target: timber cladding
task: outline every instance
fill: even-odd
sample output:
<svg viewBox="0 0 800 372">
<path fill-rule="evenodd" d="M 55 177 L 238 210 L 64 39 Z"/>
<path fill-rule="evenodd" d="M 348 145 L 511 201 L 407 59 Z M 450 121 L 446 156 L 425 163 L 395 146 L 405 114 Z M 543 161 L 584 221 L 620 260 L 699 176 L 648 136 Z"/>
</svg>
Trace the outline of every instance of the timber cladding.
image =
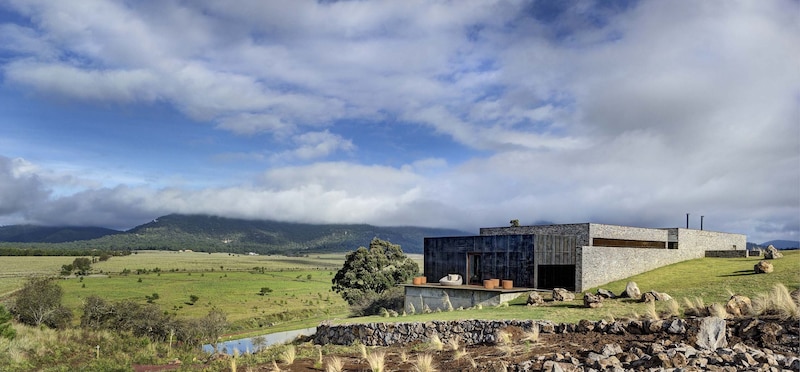
<svg viewBox="0 0 800 372">
<path fill-rule="evenodd" d="M 424 242 L 425 249 L 424 264 L 426 276 L 429 282 L 435 282 L 448 274 L 461 274 L 465 279 L 466 283 L 479 284 L 485 279 L 514 280 L 514 287 L 535 287 L 538 273 L 538 265 L 576 265 L 576 238 L 572 236 L 555 236 L 520 234 L 513 235 L 473 236 L 441 238 L 426 238 Z"/>
</svg>

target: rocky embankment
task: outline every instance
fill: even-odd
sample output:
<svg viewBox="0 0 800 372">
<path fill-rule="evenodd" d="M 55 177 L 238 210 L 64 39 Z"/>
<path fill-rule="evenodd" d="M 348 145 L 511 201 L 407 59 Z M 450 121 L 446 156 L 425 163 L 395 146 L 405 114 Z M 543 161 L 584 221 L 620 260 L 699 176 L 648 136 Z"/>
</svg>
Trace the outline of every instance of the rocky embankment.
<svg viewBox="0 0 800 372">
<path fill-rule="evenodd" d="M 594 370 L 639 371 L 662 370 L 673 371 L 767 371 L 800 370 L 800 328 L 797 322 L 755 318 L 728 320 L 712 317 L 696 317 L 684 319 L 648 320 L 584 321 L 574 324 L 527 320 L 486 320 L 436 321 L 421 323 L 374 323 L 343 325 L 319 325 L 315 338 L 316 343 L 349 345 L 358 342 L 368 346 L 386 346 L 413 345 L 428 342 L 435 337 L 444 342 L 456 338 L 461 345 L 479 348 L 493 347 L 502 343 L 500 332 L 513 335 L 513 343 L 518 345 L 527 344 L 527 349 L 521 347 L 506 357 L 483 361 L 482 364 L 463 367 L 467 370 L 547 371 L 590 371 Z M 531 348 L 529 334 L 537 328 L 540 336 Z"/>
</svg>

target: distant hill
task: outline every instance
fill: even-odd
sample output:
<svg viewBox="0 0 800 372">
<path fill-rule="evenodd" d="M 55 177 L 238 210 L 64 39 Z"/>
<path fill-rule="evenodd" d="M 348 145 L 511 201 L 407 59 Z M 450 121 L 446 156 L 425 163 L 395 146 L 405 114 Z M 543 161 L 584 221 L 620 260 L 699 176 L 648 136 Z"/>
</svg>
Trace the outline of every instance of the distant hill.
<svg viewBox="0 0 800 372">
<path fill-rule="evenodd" d="M 375 237 L 400 245 L 406 253 L 423 253 L 423 238 L 428 237 L 463 235 L 470 234 L 460 230 L 416 227 L 381 227 L 364 224 L 315 224 L 293 223 L 264 220 L 245 220 L 203 215 L 186 215 L 172 214 L 163 216 L 124 232 L 117 231 L 92 239 L 78 242 L 58 244 L 58 248 L 75 247 L 94 249 L 134 250 L 140 249 L 176 250 L 189 249 L 198 251 L 242 253 L 253 252 L 263 254 L 301 254 L 313 252 L 343 252 L 367 245 Z M 42 239 L 12 240 L 0 237 L 0 241 L 33 243 L 56 242 Z"/>
<path fill-rule="evenodd" d="M 95 239 L 109 235 L 120 234 L 121 231 L 98 227 L 58 227 L 27 225 L 11 225 L 9 226 L 0 226 L 0 241 L 5 242 L 28 243 L 32 242 L 49 243 L 60 243 Z"/>
<path fill-rule="evenodd" d="M 800 248 L 800 241 L 784 240 L 770 240 L 772 241 L 765 242 L 760 245 L 763 247 L 767 247 L 771 245 L 778 249 L 796 249 Z"/>
</svg>

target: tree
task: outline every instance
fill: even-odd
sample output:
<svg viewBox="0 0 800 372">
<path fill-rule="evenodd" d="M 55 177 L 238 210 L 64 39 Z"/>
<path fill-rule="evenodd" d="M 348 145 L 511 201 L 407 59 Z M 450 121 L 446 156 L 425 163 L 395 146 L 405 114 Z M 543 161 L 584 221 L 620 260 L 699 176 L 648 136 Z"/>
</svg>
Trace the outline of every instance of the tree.
<svg viewBox="0 0 800 372">
<path fill-rule="evenodd" d="M 12 327 L 11 320 L 13 318 L 12 314 L 8 312 L 4 306 L 0 303 L 0 338 L 5 338 L 11 340 L 15 338 L 16 334 L 16 330 Z"/>
<path fill-rule="evenodd" d="M 63 326 L 68 323 L 72 316 L 71 312 L 60 304 L 63 294 L 62 288 L 57 284 L 53 278 L 31 278 L 17 294 L 13 305 L 11 309 L 12 314 L 22 323 L 36 326 L 45 325 L 55 328 Z"/>
<path fill-rule="evenodd" d="M 351 305 L 362 305 L 366 302 L 378 298 L 380 294 L 397 285 L 406 282 L 418 274 L 419 268 L 417 264 L 404 254 L 400 246 L 375 238 L 370 242 L 369 249 L 360 247 L 346 256 L 346 260 L 342 268 L 336 274 L 332 280 L 332 289 L 339 294 Z"/>
<path fill-rule="evenodd" d="M 62 265 L 61 272 L 59 273 L 63 276 L 68 276 L 72 274 L 73 270 L 74 270 L 73 265 L 69 264 L 64 264 L 66 265 Z"/>
<path fill-rule="evenodd" d="M 92 261 L 88 258 L 84 257 L 75 258 L 72 264 L 73 267 L 76 272 L 76 275 L 86 275 L 91 268 Z"/>
</svg>

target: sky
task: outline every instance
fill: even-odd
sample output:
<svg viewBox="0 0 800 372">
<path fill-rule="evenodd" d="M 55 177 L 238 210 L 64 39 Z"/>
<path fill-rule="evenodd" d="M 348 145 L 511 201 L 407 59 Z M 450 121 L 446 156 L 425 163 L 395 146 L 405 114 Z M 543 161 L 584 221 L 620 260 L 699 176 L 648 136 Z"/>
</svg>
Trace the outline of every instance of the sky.
<svg viewBox="0 0 800 372">
<path fill-rule="evenodd" d="M 800 1 L 524 1 L 520 0 L 430 1 L 210 1 L 0 0 L 0 224 L 89 225 L 125 230 L 171 212 L 312 223 L 360 223 L 455 228 L 476 233 L 479 227 L 505 226 L 515 218 L 522 224 L 595 222 L 646 227 L 685 227 L 687 212 L 693 229 L 704 215 L 704 229 L 747 234 L 749 242 L 800 238 Z"/>
</svg>

